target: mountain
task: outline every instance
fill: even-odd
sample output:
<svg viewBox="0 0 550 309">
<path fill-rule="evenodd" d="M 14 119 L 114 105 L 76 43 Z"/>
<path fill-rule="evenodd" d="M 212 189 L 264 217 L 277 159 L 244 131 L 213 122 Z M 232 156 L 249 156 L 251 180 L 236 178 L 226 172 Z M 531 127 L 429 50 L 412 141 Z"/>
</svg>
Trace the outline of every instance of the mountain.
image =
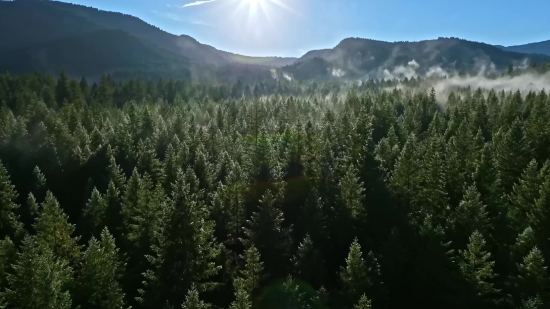
<svg viewBox="0 0 550 309">
<path fill-rule="evenodd" d="M 136 17 L 120 13 L 104 11 L 85 6 L 55 1 L 20 0 L 18 1 L 0 1 L 0 70 L 8 70 L 18 73 L 30 72 L 36 70 L 51 72 L 65 68 L 70 74 L 77 75 L 94 76 L 99 72 L 108 73 L 133 70 L 159 72 L 167 70 L 175 70 L 175 76 L 186 76 L 189 71 L 210 76 L 224 66 L 246 65 L 246 71 L 255 66 L 260 70 L 270 67 L 277 67 L 292 64 L 295 58 L 259 57 L 249 57 L 229 53 L 201 43 L 187 35 L 174 35 L 147 23 Z"/>
<path fill-rule="evenodd" d="M 504 70 L 511 64 L 550 62 L 550 56 L 533 54 L 525 54 L 503 50 L 492 45 L 455 38 L 441 38 L 416 42 L 389 42 L 357 38 L 343 39 L 335 48 L 308 52 L 294 63 L 279 70 L 295 78 L 310 78 L 314 76 L 321 78 L 352 78 L 375 77 L 382 78 L 405 77 L 412 77 L 420 75 L 445 75 L 452 72 L 470 72 L 468 73 L 499 71 Z"/>
<path fill-rule="evenodd" d="M 508 46 L 503 46 L 497 45 L 497 47 L 507 51 L 511 51 L 523 53 L 539 54 L 550 55 L 550 40 L 546 40 L 548 41 L 544 41 L 526 44 L 522 45 Z"/>
<path fill-rule="evenodd" d="M 16 74 L 25 73 L 36 71 L 55 74 L 62 68 L 72 75 L 96 78 L 105 73 L 111 73 L 119 71 L 150 71 L 177 72 L 174 77 L 182 79 L 190 79 L 189 60 L 184 57 L 178 56 L 168 51 L 118 29 L 101 29 L 91 32 L 62 38 L 58 38 L 26 47 L 21 47 L 0 53 L 0 68 Z"/>
<path fill-rule="evenodd" d="M 8 70 L 16 74 L 37 71 L 52 73 L 64 69 L 74 77 L 84 76 L 94 78 L 106 72 L 121 78 L 132 76 L 155 78 L 161 77 L 198 80 L 255 81 L 277 77 L 289 79 L 352 79 L 368 77 L 387 78 L 437 74 L 444 75 L 450 72 L 488 72 L 504 70 L 511 64 L 550 62 L 550 55 L 520 53 L 508 50 L 513 47 L 497 47 L 492 45 L 453 38 L 444 38 L 415 42 L 388 42 L 356 38 L 343 39 L 335 48 L 310 51 L 300 58 L 264 57 L 250 57 L 223 51 L 202 43 L 187 35 L 174 35 L 127 14 L 104 11 L 85 6 L 53 1 L 29 0 L 0 1 L 0 71 Z"/>
</svg>

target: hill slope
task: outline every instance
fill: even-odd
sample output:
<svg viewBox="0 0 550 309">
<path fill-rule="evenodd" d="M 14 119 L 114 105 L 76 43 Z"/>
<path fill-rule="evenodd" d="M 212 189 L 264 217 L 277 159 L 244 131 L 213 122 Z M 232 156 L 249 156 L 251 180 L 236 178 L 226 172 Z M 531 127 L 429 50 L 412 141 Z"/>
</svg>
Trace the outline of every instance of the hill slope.
<svg viewBox="0 0 550 309">
<path fill-rule="evenodd" d="M 186 35 L 177 36 L 162 30 L 135 17 L 120 13 L 104 11 L 85 6 L 53 1 L 0 1 L 0 54 L 5 58 L 0 60 L 0 68 L 8 68 L 16 72 L 26 72 L 32 69 L 50 72 L 57 71 L 62 67 L 71 68 L 74 75 L 88 75 L 100 70 L 108 71 L 147 68 L 179 67 L 184 64 L 201 66 L 201 70 L 210 70 L 217 66 L 244 64 L 260 65 L 274 67 L 287 65 L 293 62 L 295 58 L 249 57 L 228 53 L 202 43 Z M 120 53 L 131 48 L 136 48 L 131 52 L 132 56 L 125 59 Z M 61 57 L 55 57 L 55 53 L 69 55 L 69 62 L 64 62 Z M 165 60 L 175 61 L 175 64 L 160 63 Z M 118 41 L 113 36 L 121 36 Z M 81 52 L 72 54 L 72 50 Z M 84 59 L 84 52 L 89 58 Z M 112 48 L 113 54 L 108 52 Z"/>
<path fill-rule="evenodd" d="M 507 51 L 511 51 L 523 53 L 542 54 L 546 55 L 550 55 L 550 40 L 546 40 L 548 41 L 544 41 L 526 44 L 522 45 L 508 46 L 496 46 L 502 49 Z"/>
<path fill-rule="evenodd" d="M 550 61 L 550 56 L 540 55 L 530 55 L 502 50 L 492 45 L 453 38 L 444 38 L 415 42 L 388 42 L 356 38 L 349 38 L 342 41 L 334 48 L 309 52 L 293 64 L 281 70 L 296 77 L 313 75 L 303 70 L 315 70 L 320 77 L 342 77 L 349 78 L 376 77 L 388 78 L 399 77 L 411 77 L 419 75 L 442 74 L 449 72 L 463 71 L 472 73 L 482 71 L 486 72 L 504 70 L 510 64 L 546 62 Z M 320 57 L 323 61 L 313 60 Z M 308 64 L 315 61 L 316 65 Z"/>
<path fill-rule="evenodd" d="M 75 76 L 97 77 L 105 73 L 113 73 L 119 71 L 161 71 L 165 72 L 176 71 L 179 78 L 186 79 L 190 78 L 189 62 L 185 57 L 177 56 L 166 50 L 144 41 L 121 30 L 102 29 L 70 37 L 60 38 L 31 46 L 12 49 L 0 53 L 0 71 L 8 71 L 17 74 L 35 71 L 50 73 L 56 73 L 62 68 L 66 70 L 68 74 Z"/>
</svg>

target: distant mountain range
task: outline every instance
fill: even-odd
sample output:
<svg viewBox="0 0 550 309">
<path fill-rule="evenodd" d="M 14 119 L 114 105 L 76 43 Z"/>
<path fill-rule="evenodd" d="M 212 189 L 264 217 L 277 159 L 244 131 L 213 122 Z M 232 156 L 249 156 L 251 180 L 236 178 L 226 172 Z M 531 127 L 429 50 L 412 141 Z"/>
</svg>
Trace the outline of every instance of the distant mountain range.
<svg viewBox="0 0 550 309">
<path fill-rule="evenodd" d="M 288 76 L 300 79 L 323 78 L 359 78 L 368 77 L 377 78 L 412 77 L 430 75 L 447 75 L 452 72 L 488 73 L 506 70 L 510 64 L 517 67 L 524 66 L 529 63 L 550 62 L 550 56 L 539 54 L 528 54 L 505 50 L 485 43 L 475 42 L 454 38 L 442 38 L 415 42 L 389 42 L 357 38 L 351 38 L 345 39 L 332 49 L 317 50 L 308 52 L 293 64 L 279 70 Z"/>
<path fill-rule="evenodd" d="M 21 0 L 17 1 L 0 1 L 0 71 L 8 71 L 13 74 L 36 72 L 58 73 L 63 67 L 71 76 L 95 78 L 106 72 L 120 77 L 141 76 L 205 80 L 260 80 L 266 78 L 311 79 L 358 78 L 367 76 L 388 78 L 400 76 L 408 77 L 459 71 L 471 72 L 483 70 L 505 70 L 510 64 L 519 65 L 529 63 L 550 62 L 550 41 L 510 47 L 495 46 L 453 38 L 446 38 L 417 42 L 387 42 L 354 38 L 345 39 L 332 49 L 310 51 L 300 58 L 266 57 L 251 57 L 230 53 L 199 42 L 190 36 L 171 34 L 132 16 L 120 13 L 104 11 L 89 7 L 54 1 Z"/>
<path fill-rule="evenodd" d="M 550 55 L 550 40 L 546 40 L 548 41 L 543 41 L 539 42 L 526 44 L 522 45 L 509 46 L 505 47 L 506 46 L 497 45 L 497 47 L 507 51 L 512 51 L 522 53 L 528 53 L 539 54 Z"/>
</svg>

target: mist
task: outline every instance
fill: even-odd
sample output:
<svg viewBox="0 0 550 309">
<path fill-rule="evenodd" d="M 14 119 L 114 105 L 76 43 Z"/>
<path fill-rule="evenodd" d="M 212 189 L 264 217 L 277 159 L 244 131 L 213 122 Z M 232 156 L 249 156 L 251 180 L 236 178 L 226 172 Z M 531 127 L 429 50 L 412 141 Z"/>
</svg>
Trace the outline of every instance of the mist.
<svg viewBox="0 0 550 309">
<path fill-rule="evenodd" d="M 451 91 L 461 88 L 465 88 L 469 87 L 474 90 L 480 88 L 483 90 L 508 91 L 514 92 L 518 90 L 524 95 L 530 91 L 539 91 L 550 88 L 550 72 L 542 75 L 533 73 L 526 73 L 516 76 L 503 76 L 496 78 L 489 78 L 483 75 L 459 77 L 457 76 L 452 77 L 435 81 L 428 81 L 427 86 L 435 88 L 438 102 L 445 104 Z"/>
</svg>

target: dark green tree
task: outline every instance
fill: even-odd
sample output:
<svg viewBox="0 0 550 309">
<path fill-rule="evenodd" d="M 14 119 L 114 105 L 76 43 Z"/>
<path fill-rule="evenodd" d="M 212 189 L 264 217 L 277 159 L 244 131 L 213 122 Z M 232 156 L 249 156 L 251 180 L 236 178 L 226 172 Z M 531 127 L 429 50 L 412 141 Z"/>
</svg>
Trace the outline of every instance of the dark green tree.
<svg viewBox="0 0 550 309">
<path fill-rule="evenodd" d="M 68 265 L 67 261 L 56 258 L 56 255 L 48 248 L 43 246 L 36 238 L 27 236 L 24 240 L 22 245 L 21 252 L 17 254 L 17 259 L 13 266 L 13 273 L 7 274 L 7 279 L 9 286 L 2 294 L 8 305 L 14 308 L 28 309 L 51 308 L 67 309 L 71 308 L 71 297 L 68 289 L 72 280 L 72 270 Z"/>
<path fill-rule="evenodd" d="M 171 201 L 164 210 L 155 237 L 155 242 L 152 248 L 154 253 L 148 258 L 153 268 L 145 273 L 146 285 L 141 291 L 142 295 L 140 299 L 145 307 L 155 307 L 160 303 L 166 303 L 171 306 L 175 306 L 184 302 L 183 296 L 194 284 L 199 291 L 209 291 L 216 288 L 217 284 L 211 280 L 220 270 L 220 266 L 216 265 L 216 260 L 220 253 L 220 249 L 213 235 L 214 229 L 214 222 L 209 219 L 209 212 L 202 198 L 204 194 L 193 171 L 188 168 L 185 173 L 180 169 L 177 180 L 173 187 Z"/>
<path fill-rule="evenodd" d="M 83 253 L 81 263 L 77 275 L 77 293 L 81 308 L 124 309 L 124 294 L 120 286 L 119 281 L 121 275 L 124 270 L 124 265 L 120 260 L 118 249 L 116 248 L 114 239 L 110 234 L 106 228 L 101 233 L 100 241 L 92 237 L 85 252 Z"/>
</svg>

